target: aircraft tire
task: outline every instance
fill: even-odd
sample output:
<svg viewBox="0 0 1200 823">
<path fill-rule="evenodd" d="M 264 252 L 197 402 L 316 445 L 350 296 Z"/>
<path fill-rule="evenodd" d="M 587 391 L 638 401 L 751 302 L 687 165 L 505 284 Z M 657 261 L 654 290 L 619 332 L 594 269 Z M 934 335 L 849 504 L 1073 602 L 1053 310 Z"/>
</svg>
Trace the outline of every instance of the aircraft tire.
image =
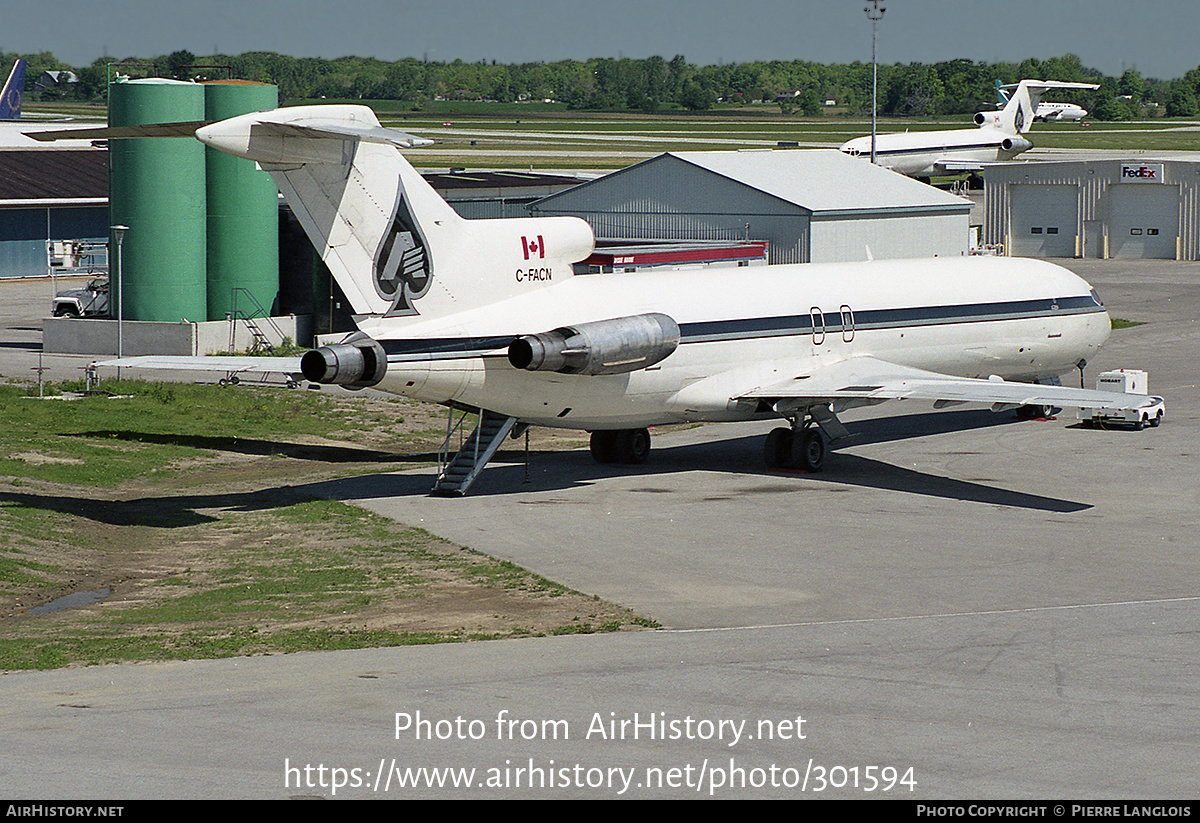
<svg viewBox="0 0 1200 823">
<path fill-rule="evenodd" d="M 767 468 L 772 469 L 786 468 L 792 465 L 792 453 L 793 431 L 789 428 L 777 427 L 767 435 L 764 445 L 764 457 Z"/>
<path fill-rule="evenodd" d="M 647 428 L 623 430 L 616 432 L 616 456 L 620 463 L 637 465 L 645 463 L 650 452 L 651 438 Z"/>
<path fill-rule="evenodd" d="M 793 437 L 793 460 L 796 467 L 811 472 L 818 472 L 822 469 L 826 451 L 825 441 L 819 431 L 814 428 L 804 429 L 799 437 Z"/>
<path fill-rule="evenodd" d="M 598 430 L 591 433 L 589 446 L 592 457 L 598 463 L 605 464 L 617 462 L 617 438 L 620 432 L 612 430 Z"/>
</svg>

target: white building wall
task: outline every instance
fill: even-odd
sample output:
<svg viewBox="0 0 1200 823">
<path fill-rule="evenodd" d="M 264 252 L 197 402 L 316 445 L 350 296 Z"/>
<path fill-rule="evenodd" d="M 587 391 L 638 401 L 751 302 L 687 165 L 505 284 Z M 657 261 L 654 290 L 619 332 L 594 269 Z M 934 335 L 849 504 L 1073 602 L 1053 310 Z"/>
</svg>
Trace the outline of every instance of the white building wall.
<svg viewBox="0 0 1200 823">
<path fill-rule="evenodd" d="M 927 208 L 880 201 L 878 212 L 867 209 L 843 216 L 816 211 L 667 154 L 555 196 L 534 206 L 535 215 L 573 214 L 588 221 L 598 238 L 628 240 L 768 240 L 770 264 L 863 260 L 867 243 L 876 258 L 917 257 L 967 253 L 970 204 L 964 201 L 960 212 L 948 211 L 943 202 Z M 897 215 L 897 205 L 909 209 L 911 213 Z M 828 199 L 828 190 L 819 194 Z"/>
<path fill-rule="evenodd" d="M 886 217 L 866 217 L 831 219 L 814 219 L 812 226 L 811 262 L 829 262 L 967 255 L 969 248 L 968 220 L 965 214 L 951 215 L 901 215 Z"/>
<path fill-rule="evenodd" d="M 1174 255 L 1163 251 L 1162 243 L 1144 244 L 1147 254 L 1175 256 L 1183 260 L 1200 260 L 1200 160 L 1139 158 L 1135 159 L 1061 162 L 1034 162 L 988 166 L 985 174 L 984 242 L 1005 245 L 1005 253 L 1018 254 L 1022 246 L 1014 235 L 1012 190 L 1016 186 L 1072 186 L 1078 191 L 1078 213 L 1075 220 L 1079 241 L 1076 252 L 1088 257 L 1109 257 L 1117 254 L 1117 246 L 1124 248 L 1123 255 L 1134 252 L 1125 235 L 1129 230 L 1123 201 L 1132 196 L 1131 189 L 1145 187 L 1156 194 L 1141 195 L 1159 203 L 1165 198 L 1178 203 L 1178 215 L 1173 221 L 1156 214 L 1155 222 L 1164 226 L 1169 222 L 1177 239 Z M 1162 166 L 1162 178 L 1153 182 L 1121 182 L 1122 167 L 1143 165 Z"/>
</svg>

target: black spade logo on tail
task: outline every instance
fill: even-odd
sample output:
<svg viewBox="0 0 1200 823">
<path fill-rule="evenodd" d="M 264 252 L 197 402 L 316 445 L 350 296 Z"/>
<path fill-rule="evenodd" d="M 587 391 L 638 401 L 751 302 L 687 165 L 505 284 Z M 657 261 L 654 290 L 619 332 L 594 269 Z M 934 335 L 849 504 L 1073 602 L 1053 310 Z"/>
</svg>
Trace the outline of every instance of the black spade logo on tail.
<svg viewBox="0 0 1200 823">
<path fill-rule="evenodd" d="M 433 280 L 432 263 L 427 252 L 427 246 L 408 207 L 402 193 L 398 198 L 390 229 L 383 239 L 375 258 L 374 282 L 377 293 L 393 304 L 385 314 L 389 316 L 419 314 L 412 303 L 427 293 Z"/>
</svg>

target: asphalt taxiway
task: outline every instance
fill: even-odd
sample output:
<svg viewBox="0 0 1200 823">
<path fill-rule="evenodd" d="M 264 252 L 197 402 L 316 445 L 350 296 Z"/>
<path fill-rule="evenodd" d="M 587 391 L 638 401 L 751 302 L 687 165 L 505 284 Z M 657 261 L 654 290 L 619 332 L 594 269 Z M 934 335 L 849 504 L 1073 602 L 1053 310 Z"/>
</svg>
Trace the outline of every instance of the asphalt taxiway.
<svg viewBox="0 0 1200 823">
<path fill-rule="evenodd" d="M 761 425 L 709 426 L 657 435 L 649 463 L 631 470 L 595 465 L 585 452 L 541 456 L 532 465 L 493 464 L 464 499 L 429 498 L 429 473 L 369 476 L 312 487 L 315 492 L 352 501 L 626 606 L 663 624 L 658 631 L 10 674 L 0 677 L 0 781 L 10 797 L 614 797 L 1193 798 L 1200 750 L 1200 565 L 1196 550 L 1197 470 L 1200 263 L 1062 261 L 1094 283 L 1114 316 L 1145 323 L 1115 333 L 1086 376 L 1115 367 L 1144 368 L 1168 409 L 1163 426 L 1142 432 L 1081 429 L 1067 413 L 1051 421 L 1018 421 L 986 411 L 937 411 L 896 403 L 845 416 L 860 440 L 830 456 L 820 476 L 762 469 Z"/>
</svg>

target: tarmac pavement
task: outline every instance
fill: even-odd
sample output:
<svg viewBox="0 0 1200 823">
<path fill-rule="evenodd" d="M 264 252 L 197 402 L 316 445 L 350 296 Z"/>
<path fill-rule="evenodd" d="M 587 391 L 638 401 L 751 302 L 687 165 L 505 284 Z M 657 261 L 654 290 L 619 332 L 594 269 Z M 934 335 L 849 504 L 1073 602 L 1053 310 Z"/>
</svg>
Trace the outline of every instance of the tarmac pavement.
<svg viewBox="0 0 1200 823">
<path fill-rule="evenodd" d="M 341 797 L 865 797 L 969 799 L 1193 798 L 1200 764 L 1200 563 L 1196 551 L 1200 263 L 1058 260 L 1095 284 L 1113 316 L 1145 323 L 1115 332 L 1085 377 L 1116 367 L 1143 368 L 1168 409 L 1162 427 L 1141 432 L 1082 429 L 1068 413 L 1050 421 L 1021 421 L 986 411 L 937 411 L 895 403 L 845 415 L 857 443 L 830 455 L 821 475 L 766 471 L 761 465 L 763 424 L 713 425 L 656 436 L 649 463 L 634 468 L 596 465 L 584 451 L 541 456 L 531 466 L 492 464 L 464 499 L 429 498 L 429 472 L 369 476 L 312 486 L 316 493 L 349 500 L 631 608 L 664 624 L 660 631 L 6 674 L 0 684 L 0 785 L 23 798 L 244 797 L 332 796 Z M 6 315 L 0 330 L 0 373 L 27 377 L 36 355 L 32 319 Z M 468 786 L 398 787 L 400 779 L 466 781 Z M 0 283 L 5 306 L 26 305 L 8 293 L 32 286 Z M 476 772 L 406 772 L 419 767 Z"/>
</svg>

